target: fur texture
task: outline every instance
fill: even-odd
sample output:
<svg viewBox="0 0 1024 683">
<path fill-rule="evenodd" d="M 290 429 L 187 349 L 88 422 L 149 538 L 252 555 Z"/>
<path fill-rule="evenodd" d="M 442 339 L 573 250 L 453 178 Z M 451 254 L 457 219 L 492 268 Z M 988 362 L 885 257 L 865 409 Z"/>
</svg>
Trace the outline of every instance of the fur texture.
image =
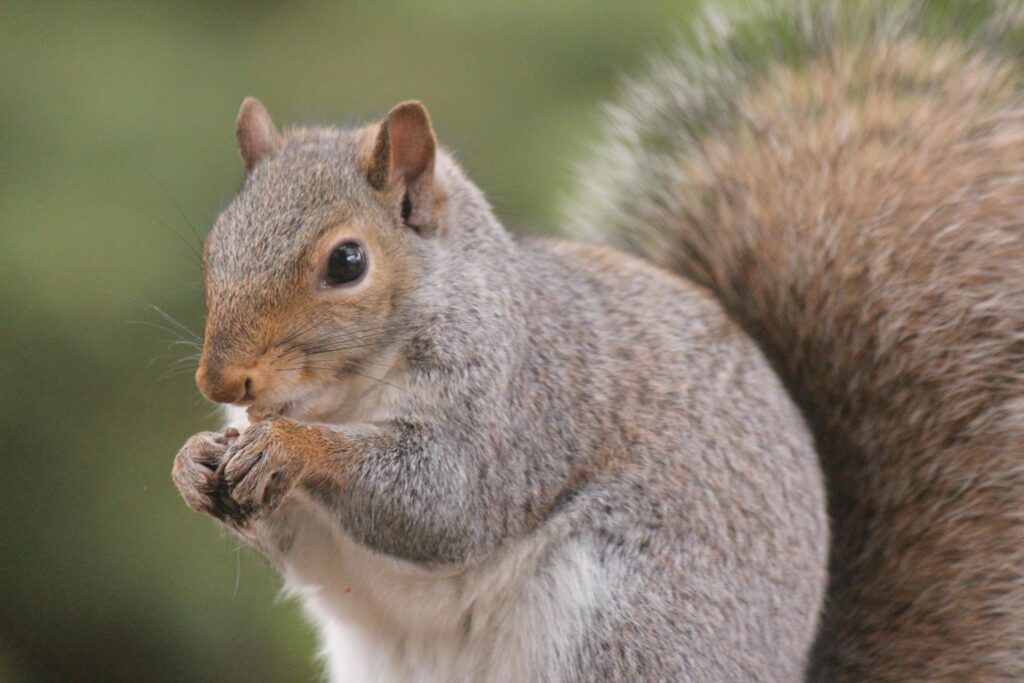
<svg viewBox="0 0 1024 683">
<path fill-rule="evenodd" d="M 623 252 L 544 240 L 516 241 L 497 223 L 483 197 L 440 150 L 428 183 L 416 189 L 423 225 L 408 225 L 403 177 L 377 173 L 380 161 L 404 156 L 378 153 L 389 125 L 359 130 L 309 129 L 285 133 L 274 151 L 257 159 L 243 189 L 217 222 L 206 245 L 207 335 L 200 381 L 205 394 L 232 399 L 249 410 L 234 417 L 242 436 L 197 435 L 178 454 L 174 477 L 188 504 L 221 519 L 273 563 L 319 625 L 331 679 L 388 681 L 800 680 L 817 625 L 826 576 L 827 532 L 821 471 L 804 422 L 760 351 L 707 292 Z M 324 255 L 340 240 L 357 240 L 369 250 L 370 270 L 353 286 L 324 288 L 318 279 Z M 391 178 L 377 188 L 368 175 Z"/>
<path fill-rule="evenodd" d="M 712 14 L 699 32 L 705 41 L 653 64 L 649 76 L 632 82 L 611 114 L 605 143 L 581 170 L 585 188 L 568 212 L 579 234 L 607 239 L 710 288 L 767 354 L 812 426 L 825 471 L 833 530 L 830 588 L 811 678 L 822 681 L 1024 681 L 1024 101 L 1021 85 L 1024 12 L 1019 3 L 826 3 L 769 4 L 752 16 Z"/>
<path fill-rule="evenodd" d="M 244 106 L 237 134 L 250 177 L 210 234 L 206 255 L 208 323 L 200 385 L 210 398 L 241 404 L 232 417 L 242 436 L 198 434 L 179 452 L 173 475 L 188 505 L 220 518 L 273 563 L 319 625 L 332 680 L 612 680 L 763 681 L 999 681 L 1024 679 L 1024 131 L 1020 83 L 1021 8 L 1012 2 L 767 4 L 743 17 L 711 11 L 693 46 L 655 63 L 612 110 L 607 142 L 583 169 L 586 188 L 568 213 L 580 234 L 610 240 L 657 265 L 602 247 L 511 238 L 499 225 L 482 196 L 433 140 L 425 110 L 409 102 L 365 130 L 300 129 L 279 136 L 259 103 Z M 356 240 L 370 254 L 368 274 L 350 287 L 323 288 L 323 261 L 339 241 Z M 828 539 L 819 453 L 834 531 L 828 600 L 823 600 Z"/>
</svg>

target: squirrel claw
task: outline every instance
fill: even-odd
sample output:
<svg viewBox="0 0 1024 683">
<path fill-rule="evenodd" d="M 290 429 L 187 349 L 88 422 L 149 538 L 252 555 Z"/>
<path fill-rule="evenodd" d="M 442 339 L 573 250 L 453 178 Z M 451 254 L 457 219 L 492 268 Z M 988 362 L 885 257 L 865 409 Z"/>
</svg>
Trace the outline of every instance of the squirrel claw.
<svg viewBox="0 0 1024 683">
<path fill-rule="evenodd" d="M 292 486 L 301 467 L 299 461 L 290 455 L 278 432 L 278 419 L 268 419 L 250 426 L 229 449 L 217 472 L 231 501 L 246 519 L 262 516 L 274 510 Z"/>
<path fill-rule="evenodd" d="M 204 432 L 195 435 L 189 439 L 176 456 L 172 472 L 172 479 L 187 505 L 194 510 L 220 518 L 227 514 L 222 498 L 221 481 L 218 471 L 227 450 L 227 445 L 220 434 L 209 432 Z"/>
</svg>

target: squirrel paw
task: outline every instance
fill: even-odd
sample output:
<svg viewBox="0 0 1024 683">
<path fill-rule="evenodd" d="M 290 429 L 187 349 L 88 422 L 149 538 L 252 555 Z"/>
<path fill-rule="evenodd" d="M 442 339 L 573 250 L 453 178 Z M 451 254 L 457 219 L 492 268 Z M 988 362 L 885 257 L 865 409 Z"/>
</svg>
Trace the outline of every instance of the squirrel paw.
<svg viewBox="0 0 1024 683">
<path fill-rule="evenodd" d="M 222 519 L 233 516 L 237 513 L 236 506 L 226 495 L 218 470 L 230 445 L 232 437 L 214 432 L 201 432 L 191 437 L 180 450 L 176 456 L 172 472 L 172 479 L 186 503 L 191 509 Z"/>
<path fill-rule="evenodd" d="M 249 426 L 228 450 L 216 472 L 231 500 L 240 513 L 233 520 L 240 524 L 272 512 L 291 489 L 304 468 L 301 451 L 296 451 L 291 433 L 298 427 L 284 418 L 265 420 Z"/>
</svg>

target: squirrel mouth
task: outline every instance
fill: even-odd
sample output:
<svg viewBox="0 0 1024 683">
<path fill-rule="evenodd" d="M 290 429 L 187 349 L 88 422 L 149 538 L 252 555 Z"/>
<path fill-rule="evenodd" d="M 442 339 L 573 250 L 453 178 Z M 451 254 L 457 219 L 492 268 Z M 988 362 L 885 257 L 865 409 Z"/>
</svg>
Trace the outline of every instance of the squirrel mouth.
<svg viewBox="0 0 1024 683">
<path fill-rule="evenodd" d="M 250 405 L 246 411 L 250 421 L 255 422 L 275 417 L 287 417 L 294 411 L 294 402 L 289 401 L 283 403 L 264 406 Z"/>
<path fill-rule="evenodd" d="M 247 406 L 246 411 L 250 421 L 254 422 L 274 418 L 287 418 L 301 420 L 306 411 L 316 399 L 318 393 L 314 390 L 295 395 L 286 400 L 270 403 L 254 403 Z"/>
</svg>

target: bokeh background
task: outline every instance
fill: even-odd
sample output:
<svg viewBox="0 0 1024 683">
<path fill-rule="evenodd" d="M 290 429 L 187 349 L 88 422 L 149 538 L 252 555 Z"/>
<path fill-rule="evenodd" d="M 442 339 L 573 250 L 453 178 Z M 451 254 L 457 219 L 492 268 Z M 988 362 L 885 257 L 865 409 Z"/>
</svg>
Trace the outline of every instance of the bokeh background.
<svg viewBox="0 0 1024 683">
<path fill-rule="evenodd" d="M 261 96 L 279 123 L 358 122 L 378 117 L 397 101 L 418 97 L 428 104 L 441 140 L 453 149 L 513 230 L 555 231 L 559 198 L 572 184 L 572 167 L 599 126 L 598 104 L 612 95 L 620 76 L 641 66 L 646 53 L 668 46 L 693 14 L 693 2 L 558 2 L 282 3 L 224 2 L 23 4 L 0 0 L 0 521 L 0 681 L 315 681 L 315 638 L 294 602 L 277 598 L 278 581 L 271 571 L 213 523 L 182 505 L 169 477 L 173 455 L 191 432 L 216 426 L 215 412 L 194 389 L 187 347 L 173 342 L 187 335 L 156 309 L 198 333 L 203 323 L 198 241 L 244 177 L 233 141 L 233 119 L 244 95 Z"/>
</svg>

